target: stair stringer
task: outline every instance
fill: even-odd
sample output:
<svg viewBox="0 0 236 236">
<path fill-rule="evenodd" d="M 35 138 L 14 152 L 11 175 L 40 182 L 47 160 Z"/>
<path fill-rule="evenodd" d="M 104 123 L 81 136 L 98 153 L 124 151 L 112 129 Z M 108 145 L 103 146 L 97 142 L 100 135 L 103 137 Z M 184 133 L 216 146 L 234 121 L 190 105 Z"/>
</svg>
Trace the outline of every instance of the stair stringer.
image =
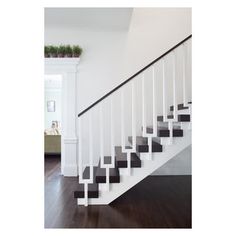
<svg viewBox="0 0 236 236">
<path fill-rule="evenodd" d="M 151 174 L 156 170 L 162 166 L 167 162 L 174 157 L 179 153 L 190 145 L 191 145 L 191 130 L 186 130 L 183 137 L 177 138 L 173 144 L 169 146 L 165 146 L 163 152 L 157 153 L 152 153 L 152 160 L 143 160 L 148 153 L 141 153 L 142 164 L 142 168 L 132 168 L 131 176 L 127 176 L 123 175 L 120 176 L 120 183 L 110 183 L 110 191 L 99 191 L 99 198 L 92 198 L 88 199 L 88 205 L 106 205 L 110 203 L 123 194 L 135 185 Z M 84 205 L 84 199 L 79 199 L 78 197 L 77 202 L 78 205 Z"/>
</svg>

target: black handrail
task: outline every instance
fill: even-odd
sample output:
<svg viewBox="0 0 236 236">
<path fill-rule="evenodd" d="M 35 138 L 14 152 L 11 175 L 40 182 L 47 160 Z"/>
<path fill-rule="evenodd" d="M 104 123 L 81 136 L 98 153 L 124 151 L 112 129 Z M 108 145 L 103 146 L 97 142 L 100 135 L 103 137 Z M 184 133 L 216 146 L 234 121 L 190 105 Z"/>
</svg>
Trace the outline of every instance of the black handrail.
<svg viewBox="0 0 236 236">
<path fill-rule="evenodd" d="M 167 51 L 159 57 L 154 60 L 146 66 L 130 77 L 119 85 L 102 97 L 87 108 L 78 114 L 78 118 L 79 117 L 85 113 L 97 104 L 103 100 L 114 92 L 127 83 L 135 77 L 141 73 L 149 67 L 165 56 L 179 46 L 192 37 L 192 35 L 189 35 L 188 37 L 183 40 Z"/>
</svg>

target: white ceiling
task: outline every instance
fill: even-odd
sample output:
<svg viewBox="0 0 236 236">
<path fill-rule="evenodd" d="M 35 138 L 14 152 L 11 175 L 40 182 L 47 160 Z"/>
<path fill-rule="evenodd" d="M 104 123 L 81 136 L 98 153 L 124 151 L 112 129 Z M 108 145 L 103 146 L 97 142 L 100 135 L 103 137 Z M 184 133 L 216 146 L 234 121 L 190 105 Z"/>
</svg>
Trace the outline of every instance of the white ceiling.
<svg viewBox="0 0 236 236">
<path fill-rule="evenodd" d="M 45 27 L 65 27 L 88 28 L 93 29 L 114 30 L 128 30 L 132 13 L 133 8 L 45 8 Z"/>
</svg>

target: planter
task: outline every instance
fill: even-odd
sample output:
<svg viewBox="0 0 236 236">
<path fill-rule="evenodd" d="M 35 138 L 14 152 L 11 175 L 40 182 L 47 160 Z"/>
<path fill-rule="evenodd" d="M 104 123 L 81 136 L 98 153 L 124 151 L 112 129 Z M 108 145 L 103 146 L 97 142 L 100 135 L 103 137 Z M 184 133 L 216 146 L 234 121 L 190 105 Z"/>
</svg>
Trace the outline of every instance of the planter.
<svg viewBox="0 0 236 236">
<path fill-rule="evenodd" d="M 66 56 L 63 54 L 58 53 L 60 54 L 56 55 L 60 58 L 64 58 Z"/>
<path fill-rule="evenodd" d="M 73 54 L 73 57 L 79 58 L 80 56 L 80 54 Z"/>
<path fill-rule="evenodd" d="M 75 58 L 79 58 L 82 52 L 82 48 L 81 48 L 77 45 L 72 46 L 68 45 L 63 45 L 57 46 L 49 45 L 44 47 L 44 57 L 47 58 L 70 58 L 74 57 Z"/>
<path fill-rule="evenodd" d="M 50 57 L 52 58 L 56 58 L 57 57 L 57 53 L 50 53 Z"/>
</svg>

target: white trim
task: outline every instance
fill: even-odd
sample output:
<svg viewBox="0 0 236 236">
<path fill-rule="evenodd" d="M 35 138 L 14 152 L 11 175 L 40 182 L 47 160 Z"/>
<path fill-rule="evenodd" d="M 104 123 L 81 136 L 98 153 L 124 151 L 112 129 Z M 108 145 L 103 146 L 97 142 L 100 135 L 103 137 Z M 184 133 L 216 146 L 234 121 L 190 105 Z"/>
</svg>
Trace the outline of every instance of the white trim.
<svg viewBox="0 0 236 236">
<path fill-rule="evenodd" d="M 61 171 L 64 176 L 78 176 L 77 151 L 77 143 L 78 141 L 76 133 L 76 124 L 77 112 L 76 101 L 77 97 L 76 90 L 76 86 L 77 76 L 78 72 L 79 58 L 45 58 L 44 61 L 45 65 L 44 68 L 45 74 L 62 75 L 62 89 L 61 87 L 62 94 L 62 118 L 61 125 L 62 123 L 61 158 Z"/>
<path fill-rule="evenodd" d="M 45 74 L 59 74 L 71 72 L 76 73 L 77 71 L 77 67 L 79 63 L 80 58 L 45 58 Z"/>
<path fill-rule="evenodd" d="M 64 165 L 62 169 L 62 174 L 65 176 L 69 177 L 73 177 L 78 176 L 77 165 Z"/>
</svg>

